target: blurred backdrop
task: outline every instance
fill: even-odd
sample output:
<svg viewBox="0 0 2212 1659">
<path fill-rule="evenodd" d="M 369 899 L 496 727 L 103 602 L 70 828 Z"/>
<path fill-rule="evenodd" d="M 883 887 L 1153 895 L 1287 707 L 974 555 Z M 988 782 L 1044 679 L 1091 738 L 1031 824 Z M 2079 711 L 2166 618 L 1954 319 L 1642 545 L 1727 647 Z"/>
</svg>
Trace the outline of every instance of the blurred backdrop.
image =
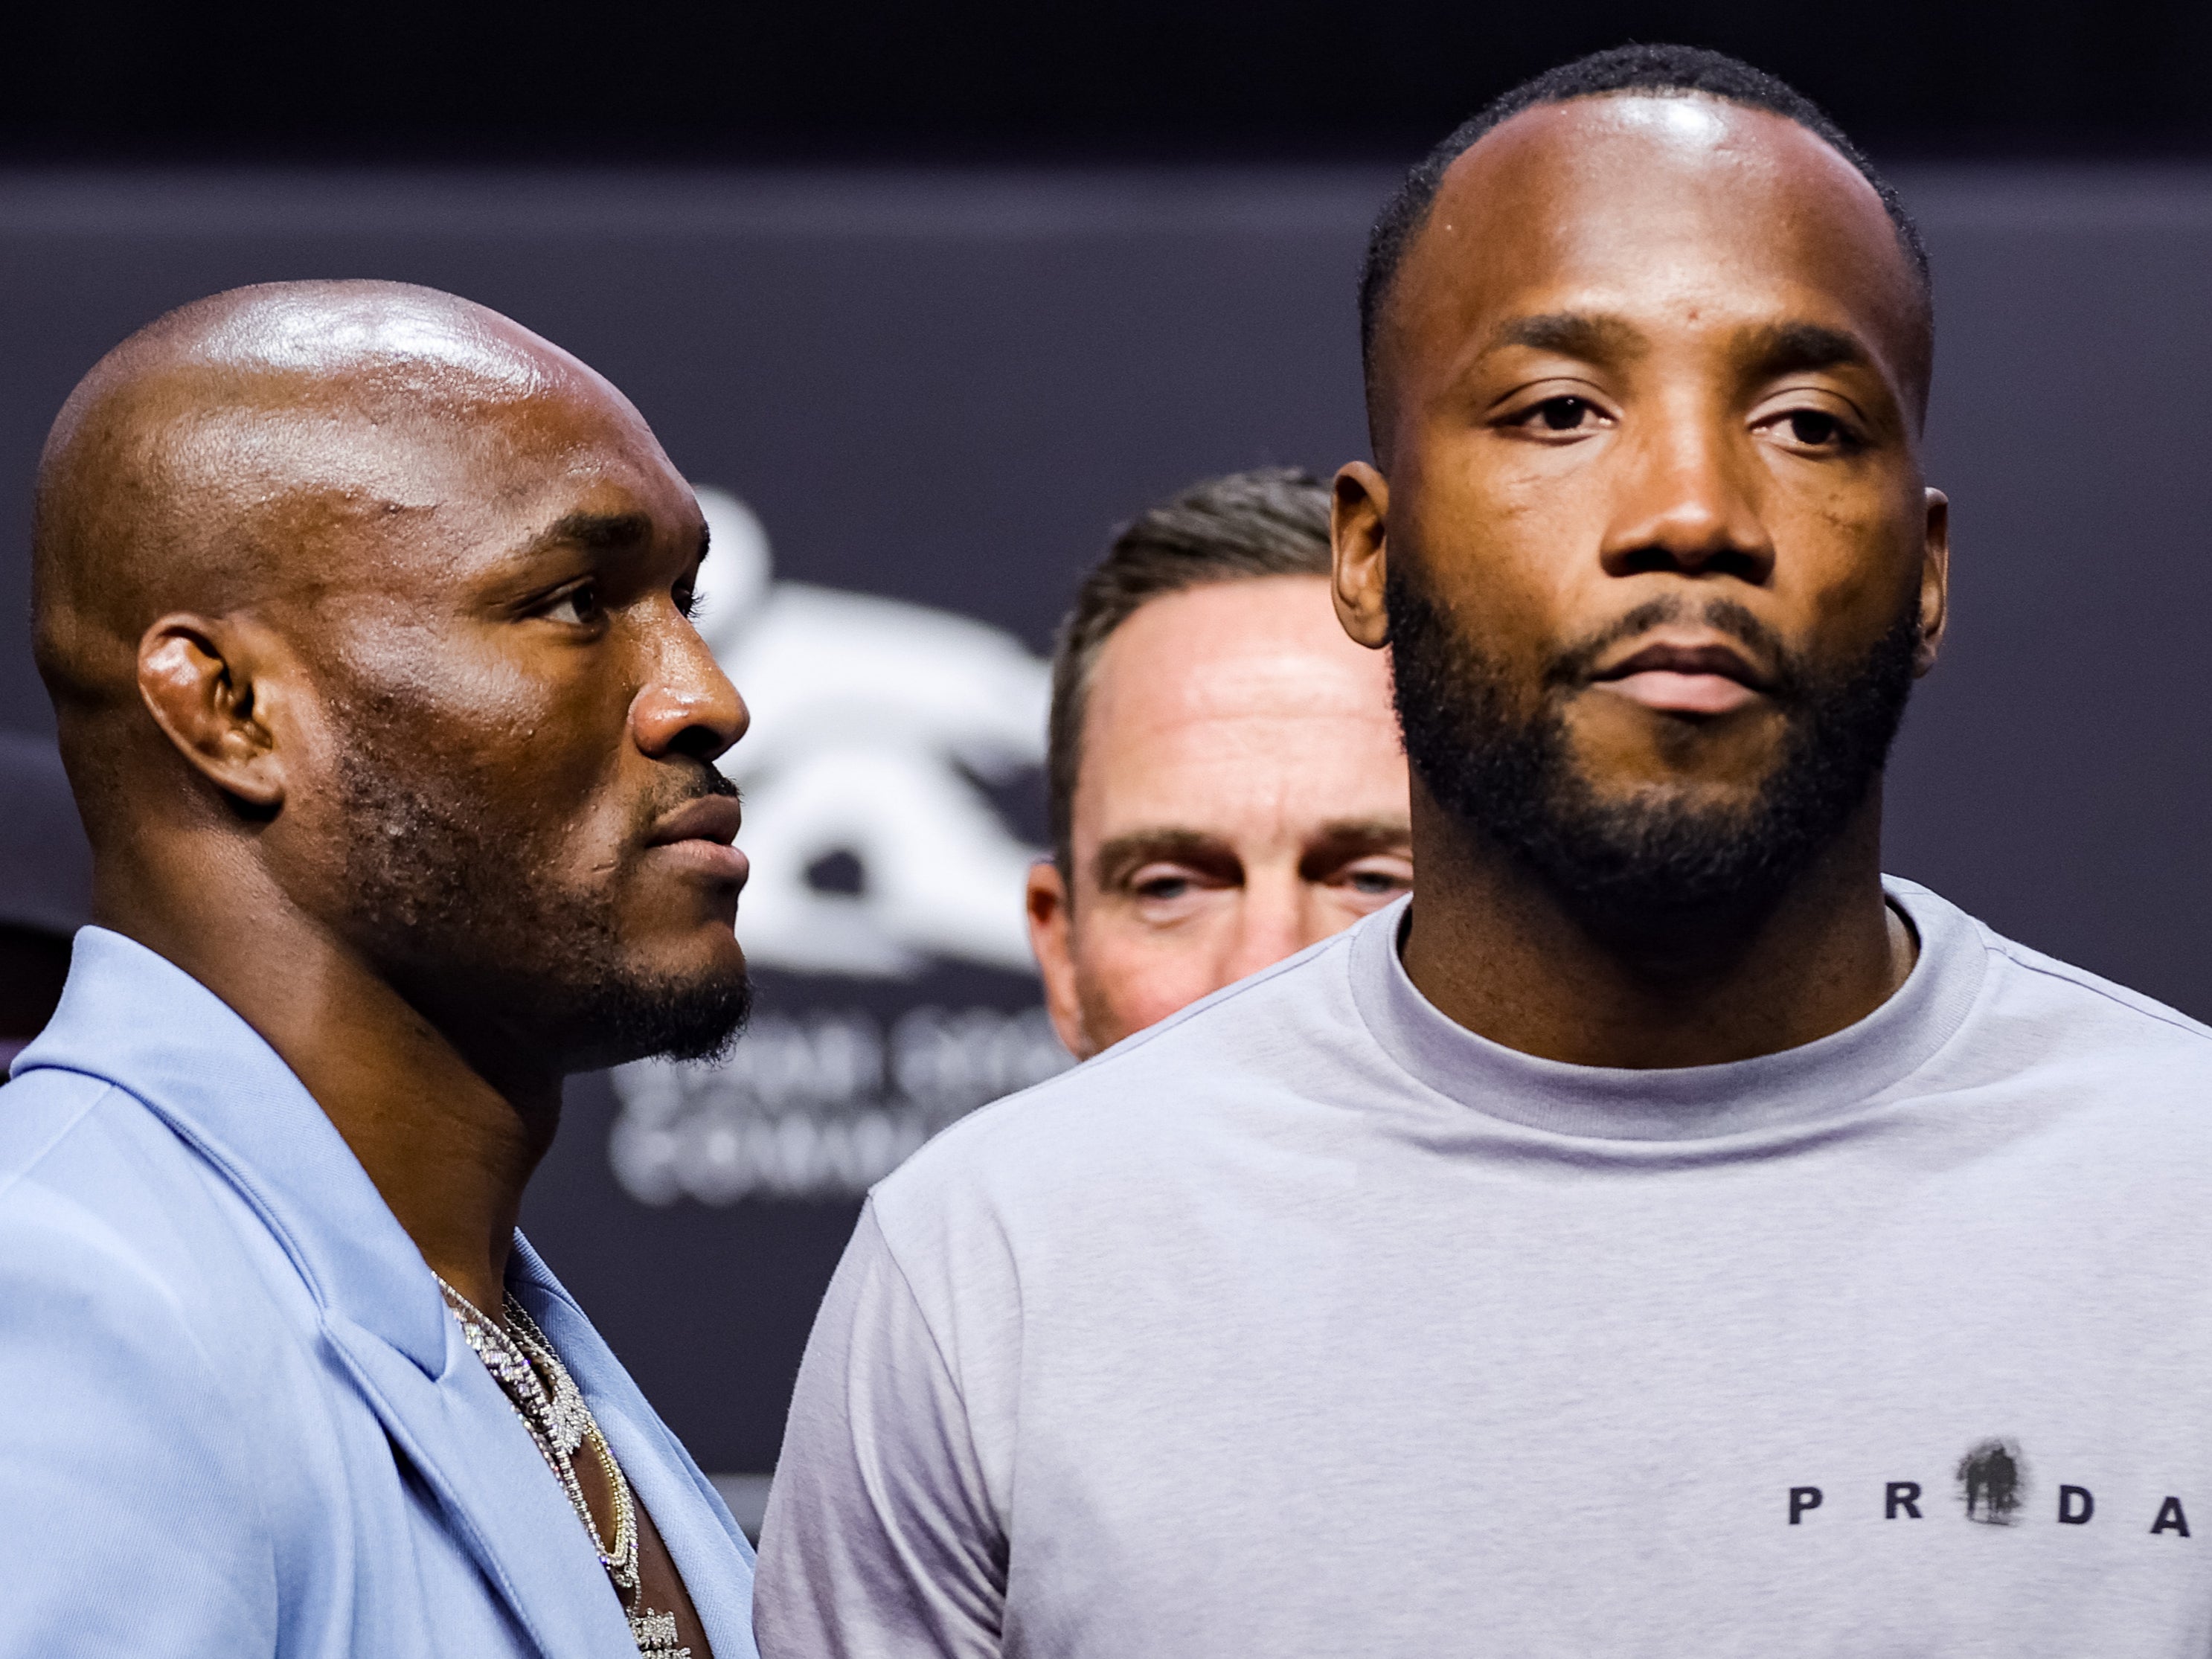
<svg viewBox="0 0 2212 1659">
<path fill-rule="evenodd" d="M 1875 5 L 1825 21 L 1742 4 L 1577 6 L 1570 16 L 1403 0 L 1240 7 L 1189 0 L 1083 10 L 990 6 L 519 14 L 399 4 L 305 16 L 270 8 L 57 7 L 16 25 L 17 68 L 0 130 L 0 728 L 19 829 L 0 844 L 0 1005 L 50 997 L 54 939 L 83 912 L 83 857 L 39 744 L 52 731 L 23 628 L 29 473 L 47 420 L 103 349 L 169 306 L 236 283 L 362 275 L 432 283 L 490 304 L 579 353 L 631 394 L 701 492 L 715 532 L 702 627 L 756 712 L 736 752 L 756 872 L 739 927 L 764 986 L 753 1036 L 719 1069 L 645 1065 L 580 1081 L 525 1224 L 708 1468 L 766 1473 L 806 1325 L 867 1184 L 950 1118 L 1065 1064 L 1037 1006 L 1021 927 L 1021 872 L 1042 839 L 1042 654 L 1075 579 L 1117 520 L 1200 475 L 1269 462 L 1328 469 L 1364 452 L 1351 281 L 1367 222 L 1398 168 L 1492 92 L 1564 55 L 1626 39 L 1686 39 L 1744 52 L 1823 98 L 1896 173 L 1933 246 L 1941 322 L 1929 471 L 1955 503 L 1955 635 L 1914 706 L 1893 779 L 1890 861 L 2030 943 L 2212 1016 L 2212 767 L 2201 751 L 2212 686 L 2212 537 L 2200 501 L 2212 450 L 2212 14 L 2197 8 Z"/>
</svg>

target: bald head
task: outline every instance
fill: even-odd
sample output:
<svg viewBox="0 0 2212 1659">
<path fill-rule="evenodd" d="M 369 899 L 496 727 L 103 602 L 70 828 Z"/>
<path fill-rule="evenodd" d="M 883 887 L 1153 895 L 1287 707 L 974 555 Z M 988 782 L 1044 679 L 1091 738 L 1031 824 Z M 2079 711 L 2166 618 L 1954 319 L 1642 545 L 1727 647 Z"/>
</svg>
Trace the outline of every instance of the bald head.
<svg viewBox="0 0 2212 1659">
<path fill-rule="evenodd" d="M 146 627 L 168 610 L 227 612 L 282 592 L 326 583 L 408 515 L 435 511 L 458 454 L 486 441 L 467 429 L 495 408 L 569 392 L 628 408 L 596 374 L 564 352 L 483 307 L 431 289 L 382 282 L 314 282 L 263 285 L 222 293 L 170 313 L 117 346 L 79 383 L 57 418 L 40 459 L 34 526 L 34 626 L 39 666 L 64 710 L 132 696 L 136 647 Z"/>
<path fill-rule="evenodd" d="M 33 629 L 37 663 L 55 702 L 88 828 L 97 842 L 139 743 L 155 738 L 140 707 L 139 650 L 149 629 L 164 615 L 289 611 L 297 622 L 349 590 L 397 594 L 481 532 L 485 502 L 522 486 L 512 471 L 524 450 L 539 448 L 531 475 L 559 471 L 561 450 L 605 435 L 659 462 L 659 448 L 634 409 L 602 377 L 563 350 L 481 305 L 427 288 L 380 282 L 304 282 L 258 285 L 216 295 L 169 313 L 117 346 L 77 386 L 57 418 L 40 459 L 33 530 Z"/>
</svg>

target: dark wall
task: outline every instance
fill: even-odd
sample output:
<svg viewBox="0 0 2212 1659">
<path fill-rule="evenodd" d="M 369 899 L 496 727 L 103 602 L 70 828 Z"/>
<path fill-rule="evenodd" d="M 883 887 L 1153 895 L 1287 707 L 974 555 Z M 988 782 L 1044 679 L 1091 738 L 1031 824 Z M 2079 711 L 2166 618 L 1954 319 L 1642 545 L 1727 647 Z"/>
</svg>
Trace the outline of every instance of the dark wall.
<svg viewBox="0 0 2212 1659">
<path fill-rule="evenodd" d="M 0 179 L 1 315 L 0 539 L 0 726 L 44 730 L 47 715 L 23 646 L 27 477 L 46 422 L 72 382 L 106 346 L 170 304 L 244 281 L 319 274 L 404 276 L 470 294 L 574 349 L 631 393 L 690 476 L 743 496 L 768 527 L 776 578 L 890 597 L 985 620 L 1039 650 L 1079 569 L 1115 520 L 1199 474 L 1267 461 L 1329 467 L 1363 451 L 1349 285 L 1383 173 L 1279 172 L 969 177 L 836 173 L 623 179 L 43 175 Z M 2013 171 L 1908 176 L 1935 250 L 1942 325 L 1928 468 L 1956 506 L 1956 628 L 1948 658 L 1914 706 L 1893 780 L 1890 860 L 2013 933 L 2203 1014 L 2212 1013 L 2212 886 L 2200 851 L 2212 829 L 2212 771 L 2199 753 L 2211 691 L 2212 539 L 2199 499 L 2212 438 L 2212 173 Z M 834 1181 L 636 1200 L 610 1170 L 617 1097 L 605 1079 L 584 1079 L 526 1223 L 709 1468 L 766 1469 L 808 1316 L 854 1212 Z M 875 976 L 766 970 L 768 1034 L 815 1065 L 829 1014 L 887 1034 L 920 1011 L 1007 1016 L 1035 998 L 1018 970 L 970 961 Z M 775 1116 L 920 1109 L 887 1073 L 823 1107 L 732 1073 L 698 1110 L 713 1133 Z M 1036 836 L 1033 782 L 1014 770 L 990 792 L 1008 834 Z"/>
<path fill-rule="evenodd" d="M 2212 659 L 2203 631 L 2212 611 L 2212 522 L 2204 507 L 2212 412 L 2197 390 L 2212 371 L 2212 186 L 2196 173 L 2106 174 L 2086 170 L 1993 179 L 1967 172 L 1920 179 L 1914 194 L 1932 229 L 1941 319 L 1929 471 L 1954 498 L 1955 637 L 1911 716 L 1892 785 L 1889 864 L 1929 881 L 2026 941 L 2212 1018 Z"/>
<path fill-rule="evenodd" d="M 552 0 L 384 0 L 372 10 L 241 0 L 216 8 L 135 0 L 18 8 L 10 19 L 11 95 L 0 108 L 0 149 L 14 153 L 488 155 L 599 159 L 652 154 L 727 159 L 775 155 L 1108 154 L 1392 155 L 1432 140 L 1497 91 L 1568 57 L 1631 40 L 1686 42 L 1739 53 L 1796 82 L 1877 147 L 2000 154 L 2027 145 L 2204 148 L 2212 137 L 2212 11 L 2177 0 L 1863 0 L 1851 6 L 1778 6 L 1762 0 L 1579 0 L 1572 5 L 1482 4 L 1477 0 L 1121 0 L 1114 5 L 1038 5 L 1032 0 L 841 0 L 840 4 L 673 3 L 615 9 Z"/>
</svg>

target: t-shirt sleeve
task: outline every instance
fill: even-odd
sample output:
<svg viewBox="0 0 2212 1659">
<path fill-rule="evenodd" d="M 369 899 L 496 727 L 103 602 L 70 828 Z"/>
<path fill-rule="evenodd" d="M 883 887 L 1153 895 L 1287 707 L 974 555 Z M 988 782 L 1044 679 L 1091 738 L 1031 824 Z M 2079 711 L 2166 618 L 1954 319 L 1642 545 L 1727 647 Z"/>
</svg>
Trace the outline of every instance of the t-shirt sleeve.
<svg viewBox="0 0 2212 1659">
<path fill-rule="evenodd" d="M 226 1400 L 172 1302 L 81 1228 L 0 1225 L 0 1559 L 7 1563 L 0 1602 L 0 1656 L 126 1653 L 137 1659 L 244 1659 L 275 1652 L 278 1634 L 273 1558 L 257 1493 L 235 1452 L 254 1430 Z"/>
<path fill-rule="evenodd" d="M 871 1207 L 866 1210 L 822 1305 L 805 1354 L 763 1528 L 756 1588 L 756 1632 L 763 1659 L 969 1659 L 1000 1653 L 1006 1555 L 1004 1533 L 989 1501 L 959 1385 Z"/>
</svg>

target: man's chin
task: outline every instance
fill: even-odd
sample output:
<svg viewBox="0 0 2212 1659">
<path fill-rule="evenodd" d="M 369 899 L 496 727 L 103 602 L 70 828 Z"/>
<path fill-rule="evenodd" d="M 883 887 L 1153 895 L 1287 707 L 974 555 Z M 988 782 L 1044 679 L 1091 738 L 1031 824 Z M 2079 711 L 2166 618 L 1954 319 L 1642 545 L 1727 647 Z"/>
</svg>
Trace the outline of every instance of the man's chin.
<svg viewBox="0 0 2212 1659">
<path fill-rule="evenodd" d="M 1622 805 L 1680 806 L 1692 811 L 1750 810 L 1784 763 L 1791 738 L 1787 722 L 1771 703 L 1713 720 L 1692 720 L 1651 712 L 1621 698 L 1590 695 L 1576 700 L 1560 726 L 1565 737 L 1565 758 L 1580 789 L 1589 799 Z"/>
<path fill-rule="evenodd" d="M 1677 775 L 1607 779 L 1602 785 L 1584 778 L 1575 793 L 1583 821 L 1609 838 L 1630 843 L 1682 836 L 1698 841 L 1723 841 L 1755 830 L 1765 797 L 1765 780 Z"/>
<path fill-rule="evenodd" d="M 743 1030 L 751 1011 L 753 991 L 740 955 L 733 967 L 704 974 L 643 975 L 609 980 L 570 992 L 559 1040 L 568 1073 L 597 1070 L 653 1057 L 703 1061 L 724 1056 Z"/>
</svg>

